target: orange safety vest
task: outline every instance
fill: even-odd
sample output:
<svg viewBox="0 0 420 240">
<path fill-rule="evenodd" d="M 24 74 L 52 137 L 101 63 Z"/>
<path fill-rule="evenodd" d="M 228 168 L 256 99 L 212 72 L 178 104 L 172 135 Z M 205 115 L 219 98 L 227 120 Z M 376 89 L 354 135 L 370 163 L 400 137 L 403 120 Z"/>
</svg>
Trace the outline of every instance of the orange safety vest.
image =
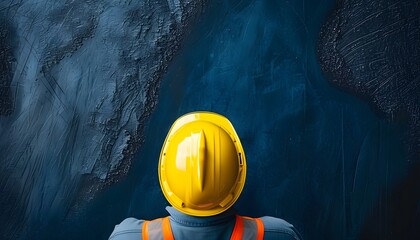
<svg viewBox="0 0 420 240">
<path fill-rule="evenodd" d="M 253 218 L 236 215 L 236 220 L 234 228 L 231 236 L 231 240 L 253 239 L 262 240 L 264 236 L 264 226 L 262 220 L 258 218 Z M 170 225 L 169 216 L 164 218 L 160 218 L 152 221 L 144 221 L 142 228 L 142 240 L 174 240 Z"/>
</svg>

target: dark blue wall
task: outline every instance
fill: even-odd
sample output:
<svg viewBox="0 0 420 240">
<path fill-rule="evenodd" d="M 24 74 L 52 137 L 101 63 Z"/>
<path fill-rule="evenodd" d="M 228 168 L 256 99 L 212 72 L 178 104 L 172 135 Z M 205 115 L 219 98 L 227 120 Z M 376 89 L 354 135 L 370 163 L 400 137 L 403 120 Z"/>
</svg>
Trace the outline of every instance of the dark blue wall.
<svg viewBox="0 0 420 240">
<path fill-rule="evenodd" d="M 242 140 L 248 158 L 248 176 L 245 189 L 236 207 L 240 213 L 253 216 L 270 215 L 284 218 L 296 226 L 306 239 L 357 239 L 367 215 L 376 205 L 381 195 L 392 189 L 403 177 L 407 166 L 404 147 L 401 142 L 400 127 L 375 116 L 367 105 L 356 98 L 330 86 L 322 74 L 316 55 L 316 46 L 321 26 L 334 6 L 334 2 L 278 2 L 242 1 L 238 3 L 233 2 L 213 5 L 183 44 L 182 52 L 175 58 L 164 79 L 157 108 L 150 121 L 145 143 L 140 152 L 128 179 L 124 184 L 133 186 L 136 190 L 125 198 L 131 198 L 125 216 L 134 216 L 140 218 L 153 218 L 165 215 L 164 207 L 166 203 L 160 191 L 156 173 L 160 148 L 172 122 L 179 116 L 189 111 L 206 110 L 218 112 L 230 118 Z"/>
<path fill-rule="evenodd" d="M 270 215 L 282 218 L 293 224 L 305 239 L 359 239 L 366 221 L 374 222 L 379 229 L 389 227 L 382 217 L 390 212 L 389 208 L 378 209 L 378 204 L 390 206 L 389 202 L 382 200 L 405 178 L 410 167 L 407 148 L 403 140 L 406 129 L 404 124 L 392 122 L 373 112 L 371 107 L 358 98 L 331 85 L 321 70 L 317 52 L 320 30 L 335 8 L 335 1 L 212 1 L 182 41 L 177 55 L 171 60 L 162 80 L 155 109 L 145 122 L 144 142 L 136 153 L 127 176 L 114 183 L 108 183 L 89 200 L 75 203 L 61 212 L 42 220 L 36 219 L 25 236 L 29 239 L 105 239 L 110 235 L 114 226 L 127 217 L 150 219 L 166 215 L 164 207 L 168 204 L 160 190 L 157 174 L 157 166 L 161 146 L 173 121 L 187 112 L 201 110 L 218 112 L 229 118 L 240 136 L 247 158 L 248 170 L 245 188 L 235 207 L 240 214 L 254 216 Z M 80 183 L 80 188 L 93 183 Z M 374 211 L 381 212 L 371 217 Z"/>
</svg>

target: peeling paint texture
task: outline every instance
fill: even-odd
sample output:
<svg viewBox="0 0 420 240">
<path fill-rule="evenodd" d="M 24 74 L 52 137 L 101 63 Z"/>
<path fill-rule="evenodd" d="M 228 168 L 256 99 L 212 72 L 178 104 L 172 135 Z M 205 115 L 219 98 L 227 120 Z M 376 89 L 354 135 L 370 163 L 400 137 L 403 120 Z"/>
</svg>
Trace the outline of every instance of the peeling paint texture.
<svg viewBox="0 0 420 240">
<path fill-rule="evenodd" d="M 157 94 L 162 76 L 190 25 L 197 20 L 204 8 L 204 1 L 96 1 L 75 0 L 71 1 L 0 1 L 0 136 L 0 205 L 0 235 L 2 239 L 31 239 L 30 235 L 52 219 L 74 214 L 80 204 L 84 204 L 106 185 L 113 184 L 126 175 L 136 151 L 144 140 L 144 126 L 157 101 Z"/>
</svg>

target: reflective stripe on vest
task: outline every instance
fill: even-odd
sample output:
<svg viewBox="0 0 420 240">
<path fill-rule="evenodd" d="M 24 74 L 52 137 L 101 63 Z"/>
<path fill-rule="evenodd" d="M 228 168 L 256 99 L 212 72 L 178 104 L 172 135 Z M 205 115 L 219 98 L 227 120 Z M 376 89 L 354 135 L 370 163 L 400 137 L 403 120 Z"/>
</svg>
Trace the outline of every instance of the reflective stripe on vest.
<svg viewBox="0 0 420 240">
<path fill-rule="evenodd" d="M 231 240 L 243 240 L 241 239 L 252 240 L 256 239 L 258 240 L 262 240 L 264 236 L 264 226 L 261 219 L 257 218 L 253 218 L 240 216 L 236 215 L 236 221 L 234 229 L 232 233 Z"/>
<path fill-rule="evenodd" d="M 142 239 L 145 240 L 174 240 L 174 238 L 171 229 L 169 220 L 169 216 L 164 218 L 160 218 L 152 221 L 144 221 L 142 228 Z"/>
<path fill-rule="evenodd" d="M 264 226 L 260 218 L 255 218 L 244 217 L 236 215 L 236 220 L 234 228 L 231 236 L 231 240 L 243 240 L 241 239 L 249 240 L 253 239 L 262 240 L 264 236 Z M 170 225 L 169 216 L 164 218 L 160 218 L 152 221 L 144 221 L 142 229 L 142 234 L 143 240 L 174 240 Z"/>
</svg>

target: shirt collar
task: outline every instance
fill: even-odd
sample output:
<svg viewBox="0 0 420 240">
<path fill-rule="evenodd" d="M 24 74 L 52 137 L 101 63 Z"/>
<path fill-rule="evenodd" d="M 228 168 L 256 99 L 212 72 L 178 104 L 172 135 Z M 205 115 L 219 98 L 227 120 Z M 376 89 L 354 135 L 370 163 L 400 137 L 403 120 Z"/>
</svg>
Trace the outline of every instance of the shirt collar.
<svg viewBox="0 0 420 240">
<path fill-rule="evenodd" d="M 208 226 L 215 225 L 228 222 L 235 218 L 236 213 L 234 209 L 232 208 L 229 209 L 224 212 L 214 216 L 205 217 L 201 217 L 191 216 L 183 213 L 179 211 L 172 207 L 167 206 L 166 209 L 169 213 L 172 220 L 179 223 L 179 224 L 191 226 Z"/>
</svg>

